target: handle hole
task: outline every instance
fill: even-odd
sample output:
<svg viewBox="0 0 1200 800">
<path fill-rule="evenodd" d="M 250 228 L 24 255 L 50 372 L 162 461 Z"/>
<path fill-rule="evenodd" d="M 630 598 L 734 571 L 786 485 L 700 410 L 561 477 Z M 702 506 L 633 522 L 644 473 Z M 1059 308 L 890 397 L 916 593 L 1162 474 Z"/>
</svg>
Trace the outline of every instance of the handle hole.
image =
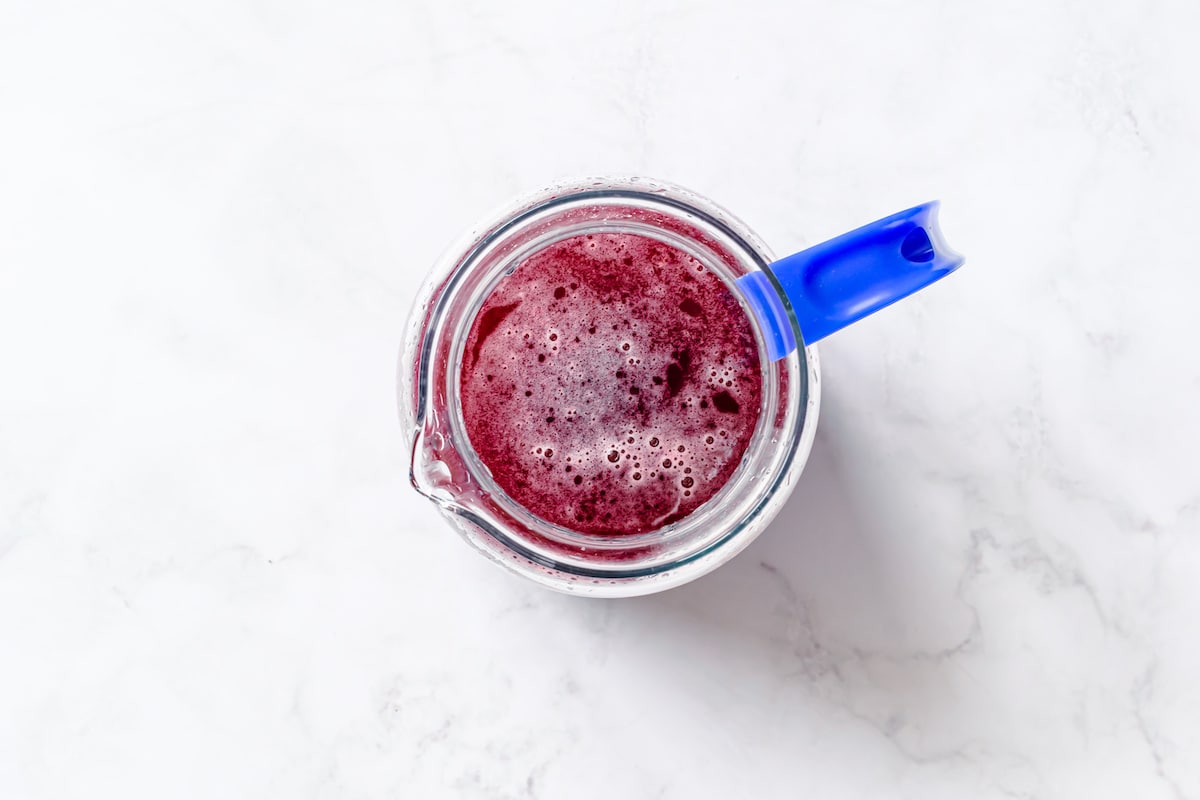
<svg viewBox="0 0 1200 800">
<path fill-rule="evenodd" d="M 916 227 L 910 233 L 906 235 L 901 244 L 901 253 L 904 258 L 912 262 L 928 262 L 934 259 L 934 250 L 929 235 L 923 227 Z"/>
</svg>

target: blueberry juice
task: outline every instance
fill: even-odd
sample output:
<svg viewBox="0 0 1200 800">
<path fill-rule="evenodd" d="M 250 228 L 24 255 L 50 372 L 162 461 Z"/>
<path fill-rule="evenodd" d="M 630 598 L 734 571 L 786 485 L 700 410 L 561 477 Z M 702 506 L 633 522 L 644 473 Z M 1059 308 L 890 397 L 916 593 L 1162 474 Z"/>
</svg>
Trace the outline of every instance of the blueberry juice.
<svg viewBox="0 0 1200 800">
<path fill-rule="evenodd" d="M 473 321 L 460 368 L 462 413 L 469 442 L 498 485 L 518 504 L 548 522 L 586 534 L 640 534 L 680 521 L 715 495 L 735 471 L 749 444 L 760 415 L 762 379 L 758 348 L 748 316 L 719 276 L 692 256 L 664 242 L 635 233 L 593 233 L 563 239 L 527 257 L 492 290 Z"/>
</svg>

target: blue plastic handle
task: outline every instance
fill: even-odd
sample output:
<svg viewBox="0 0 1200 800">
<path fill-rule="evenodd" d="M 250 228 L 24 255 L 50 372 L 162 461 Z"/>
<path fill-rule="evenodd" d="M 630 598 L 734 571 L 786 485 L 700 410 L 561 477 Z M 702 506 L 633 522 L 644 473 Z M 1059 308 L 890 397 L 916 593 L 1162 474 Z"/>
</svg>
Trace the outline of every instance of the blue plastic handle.
<svg viewBox="0 0 1200 800">
<path fill-rule="evenodd" d="M 797 344 L 780 296 L 781 290 L 796 317 L 805 345 L 811 344 L 915 292 L 954 271 L 964 263 L 964 258 L 947 247 L 937 224 L 937 200 L 892 215 L 775 262 L 767 272 L 756 272 L 738 279 L 740 288 L 768 334 L 768 353 L 774 360 L 790 353 Z"/>
</svg>

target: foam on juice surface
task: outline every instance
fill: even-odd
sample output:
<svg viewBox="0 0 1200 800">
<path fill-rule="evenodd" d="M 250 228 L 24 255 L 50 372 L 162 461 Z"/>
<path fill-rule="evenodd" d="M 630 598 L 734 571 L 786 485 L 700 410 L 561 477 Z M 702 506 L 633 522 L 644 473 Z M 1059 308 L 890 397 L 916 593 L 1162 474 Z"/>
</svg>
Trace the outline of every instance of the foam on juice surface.
<svg viewBox="0 0 1200 800">
<path fill-rule="evenodd" d="M 649 237 L 626 233 L 599 233 L 567 239 L 534 253 L 498 284 L 473 321 L 461 366 L 461 406 L 470 443 L 501 488 L 514 500 L 544 520 L 587 534 L 630 534 L 650 531 L 683 518 L 717 493 L 737 468 L 754 430 L 760 411 L 762 380 L 757 344 L 747 315 L 719 277 L 686 253 Z"/>
</svg>

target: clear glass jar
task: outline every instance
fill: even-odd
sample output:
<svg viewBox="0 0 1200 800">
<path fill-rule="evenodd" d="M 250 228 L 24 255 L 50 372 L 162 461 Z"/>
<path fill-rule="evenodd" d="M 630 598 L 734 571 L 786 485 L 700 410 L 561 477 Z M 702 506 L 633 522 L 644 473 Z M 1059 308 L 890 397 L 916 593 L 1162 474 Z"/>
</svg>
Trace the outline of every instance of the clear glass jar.
<svg viewBox="0 0 1200 800">
<path fill-rule="evenodd" d="M 811 449 L 819 408 L 819 368 L 815 347 L 801 347 L 774 361 L 767 356 L 770 332 L 764 330 L 735 279 L 761 271 L 774 283 L 769 250 L 745 225 L 712 202 L 680 187 L 640 178 L 586 180 L 552 187 L 513 203 L 446 253 L 427 281 L 412 312 L 400 364 L 399 401 L 401 419 L 412 454 L 410 477 L 415 489 L 436 503 L 451 525 L 480 552 L 514 572 L 555 590 L 591 596 L 632 596 L 661 591 L 695 579 L 731 559 L 763 531 L 788 497 Z M 586 535 L 540 519 L 510 498 L 497 484 L 466 436 L 459 394 L 460 368 L 467 336 L 483 302 L 500 280 L 534 252 L 567 238 L 595 232 L 633 233 L 659 240 L 691 255 L 718 275 L 745 309 L 758 341 L 763 383 L 757 426 L 738 469 L 716 495 L 683 519 L 654 531 L 630 535 Z M 796 342 L 803 342 L 795 315 L 783 304 Z"/>
</svg>

